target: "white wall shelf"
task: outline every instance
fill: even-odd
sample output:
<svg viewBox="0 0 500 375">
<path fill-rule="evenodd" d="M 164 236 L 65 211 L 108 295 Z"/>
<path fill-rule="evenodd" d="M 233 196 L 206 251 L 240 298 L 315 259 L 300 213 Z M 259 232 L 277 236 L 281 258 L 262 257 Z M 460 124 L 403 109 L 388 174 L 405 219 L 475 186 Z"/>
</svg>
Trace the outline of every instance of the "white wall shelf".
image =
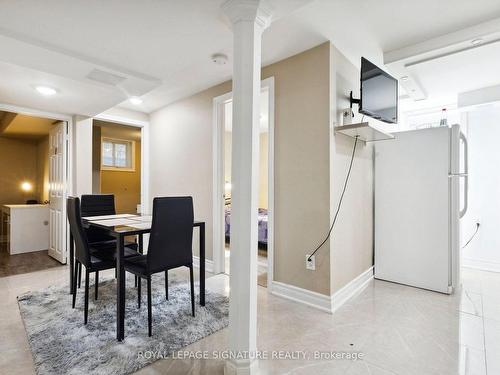
<svg viewBox="0 0 500 375">
<path fill-rule="evenodd" d="M 353 138 L 357 136 L 359 140 L 366 142 L 372 142 L 377 141 L 394 139 L 394 135 L 390 133 L 384 131 L 372 126 L 367 122 L 361 122 L 363 123 L 358 123 L 340 126 L 335 127 L 334 129 L 336 133 L 340 133 Z"/>
</svg>

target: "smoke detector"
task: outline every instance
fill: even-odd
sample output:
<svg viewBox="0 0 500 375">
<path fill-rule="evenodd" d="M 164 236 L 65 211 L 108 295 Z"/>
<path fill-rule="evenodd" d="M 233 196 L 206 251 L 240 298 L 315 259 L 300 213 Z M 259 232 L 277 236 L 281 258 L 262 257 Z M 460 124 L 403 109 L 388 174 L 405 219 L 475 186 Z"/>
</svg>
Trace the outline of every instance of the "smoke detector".
<svg viewBox="0 0 500 375">
<path fill-rule="evenodd" d="M 218 65 L 226 65 L 228 61 L 228 59 L 227 55 L 218 53 L 213 55 L 212 55 L 211 59 L 213 63 L 217 64 Z"/>
</svg>

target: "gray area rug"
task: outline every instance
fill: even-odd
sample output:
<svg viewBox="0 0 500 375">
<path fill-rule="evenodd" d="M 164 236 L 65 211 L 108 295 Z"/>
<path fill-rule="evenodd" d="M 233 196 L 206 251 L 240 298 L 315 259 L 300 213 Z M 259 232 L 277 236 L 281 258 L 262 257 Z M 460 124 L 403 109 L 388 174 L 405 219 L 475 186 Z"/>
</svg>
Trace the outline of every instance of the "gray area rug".
<svg viewBox="0 0 500 375">
<path fill-rule="evenodd" d="M 199 306 L 198 292 L 196 295 L 196 317 L 191 317 L 189 284 L 179 282 L 170 277 L 169 290 L 169 300 L 165 300 L 164 277 L 162 273 L 153 276 L 152 287 L 153 336 L 148 338 L 146 283 L 143 279 L 143 288 L 141 308 L 137 309 L 137 290 L 134 286 L 133 278 L 128 275 L 126 293 L 125 340 L 120 343 L 116 341 L 116 280 L 109 279 L 99 283 L 99 299 L 94 301 L 93 278 L 91 276 L 89 299 L 89 317 L 87 326 L 83 324 L 84 288 L 79 289 L 75 309 L 71 309 L 71 297 L 66 286 L 54 286 L 40 291 L 30 292 L 18 297 L 18 302 L 32 352 L 37 374 L 129 374 L 155 361 L 159 357 L 139 355 L 139 352 L 151 351 L 160 353 L 165 356 L 205 337 L 227 326 L 228 320 L 229 298 L 206 290 L 206 307 Z"/>
</svg>

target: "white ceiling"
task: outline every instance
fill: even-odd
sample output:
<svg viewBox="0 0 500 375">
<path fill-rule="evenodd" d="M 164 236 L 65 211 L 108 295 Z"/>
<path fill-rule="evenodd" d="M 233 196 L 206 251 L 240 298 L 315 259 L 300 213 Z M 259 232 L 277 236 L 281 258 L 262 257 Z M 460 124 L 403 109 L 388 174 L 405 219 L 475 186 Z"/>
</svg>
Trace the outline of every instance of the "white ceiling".
<svg viewBox="0 0 500 375">
<path fill-rule="evenodd" d="M 500 43 L 494 43 L 476 49 L 472 49 L 449 55 L 439 58 L 412 65 L 407 68 L 412 75 L 418 77 L 421 84 L 430 94 L 431 97 L 437 99 L 439 98 L 451 100 L 456 99 L 457 93 L 474 90 L 480 88 L 500 84 L 500 72 L 498 64 L 500 60 Z"/>
<path fill-rule="evenodd" d="M 498 63 L 500 56 L 500 19 L 496 19 L 435 38 L 399 49 L 385 54 L 385 59 L 392 74 L 399 78 L 406 77 L 406 80 L 400 80 L 404 95 L 400 107 L 403 112 L 414 111 L 436 108 L 452 108 L 457 106 L 457 99 L 460 94 L 500 84 L 500 74 L 498 70 Z M 481 39 L 482 43 L 475 45 L 471 42 Z"/>
<path fill-rule="evenodd" d="M 357 12 L 354 17 L 360 14 L 366 15 L 364 20 L 371 31 L 379 42 L 383 51 L 387 52 L 423 41 L 500 17 L 500 2 L 496 0 L 428 0 L 409 1 L 401 0 L 366 0 L 364 1 L 353 1 L 357 6 Z"/>
<path fill-rule="evenodd" d="M 26 0 L 22 2 L 0 0 L 2 23 L 0 30 L 0 103 L 10 103 L 55 112 L 94 115 L 120 103 L 125 107 L 150 113 L 166 104 L 231 78 L 232 34 L 220 10 L 223 0 L 187 0 L 183 1 L 133 0 L 72 0 Z M 277 18 L 263 36 L 263 64 L 267 65 L 312 47 L 329 39 L 352 61 L 358 64 L 362 55 L 379 64 L 383 62 L 383 53 L 495 18 L 500 17 L 500 3 L 496 0 L 422 0 L 416 1 L 380 0 L 270 0 L 278 12 Z M 86 75 L 95 68 L 126 78 L 116 87 L 89 80 Z M 32 85 L 42 82 L 61 90 L 57 97 L 43 98 L 33 91 Z M 211 63 L 210 56 L 215 53 L 226 53 L 230 63 L 222 67 Z M 144 101 L 139 107 L 123 101 L 131 95 L 141 96 Z"/>
</svg>

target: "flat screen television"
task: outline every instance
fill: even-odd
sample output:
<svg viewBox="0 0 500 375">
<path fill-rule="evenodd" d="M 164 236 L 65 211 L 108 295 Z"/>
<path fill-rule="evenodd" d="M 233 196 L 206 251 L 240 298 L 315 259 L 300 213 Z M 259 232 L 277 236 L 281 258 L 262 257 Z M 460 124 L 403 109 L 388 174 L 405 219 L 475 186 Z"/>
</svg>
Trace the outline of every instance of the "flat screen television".
<svg viewBox="0 0 500 375">
<path fill-rule="evenodd" d="M 363 114 L 387 123 L 397 123 L 398 119 L 398 81 L 381 69 L 363 57 L 361 59 L 361 97 L 359 105 L 359 112 Z"/>
</svg>

